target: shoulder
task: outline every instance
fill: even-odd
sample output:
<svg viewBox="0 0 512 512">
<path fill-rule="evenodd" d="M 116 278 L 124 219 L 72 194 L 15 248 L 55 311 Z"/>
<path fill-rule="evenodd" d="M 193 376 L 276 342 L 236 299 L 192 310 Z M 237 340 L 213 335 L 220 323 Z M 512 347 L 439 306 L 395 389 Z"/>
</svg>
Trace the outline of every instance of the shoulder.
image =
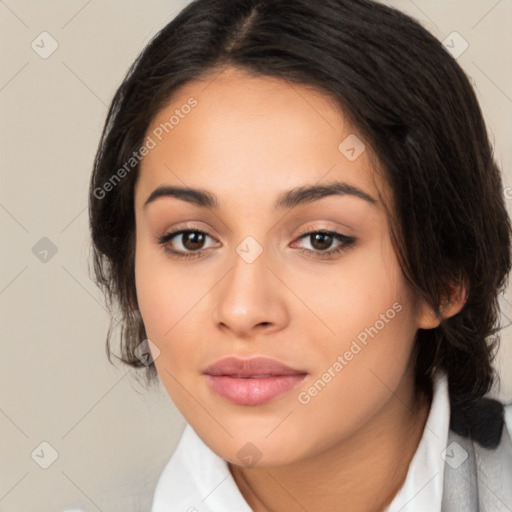
<svg viewBox="0 0 512 512">
<path fill-rule="evenodd" d="M 163 471 L 158 481 L 153 498 L 152 512 L 169 512 L 169 510 L 180 510 L 184 512 L 223 512 L 227 510 L 236 510 L 240 512 L 250 512 L 250 508 L 244 499 L 236 485 L 229 470 L 228 463 L 213 451 L 198 435 L 188 423 L 185 428 L 175 451 Z"/>
<path fill-rule="evenodd" d="M 512 479 L 512 403 L 503 404 L 497 400 L 485 397 L 469 404 L 451 406 L 450 429 L 447 446 L 450 450 L 450 460 L 445 458 L 444 475 L 444 486 L 442 510 L 446 512 L 465 510 L 480 510 L 497 511 L 512 510 L 512 487 L 508 484 Z"/>
<path fill-rule="evenodd" d="M 162 512 L 168 510 L 171 503 L 182 508 L 185 512 L 197 498 L 200 502 L 194 478 L 193 466 L 196 455 L 197 447 L 189 425 L 187 424 L 181 436 L 178 444 L 170 459 L 164 468 L 158 480 L 153 499 L 152 512 Z"/>
<path fill-rule="evenodd" d="M 509 401 L 509 402 L 505 404 L 504 409 L 504 416 L 505 424 L 507 428 L 508 434 L 511 440 L 512 440 L 512 400 Z"/>
</svg>

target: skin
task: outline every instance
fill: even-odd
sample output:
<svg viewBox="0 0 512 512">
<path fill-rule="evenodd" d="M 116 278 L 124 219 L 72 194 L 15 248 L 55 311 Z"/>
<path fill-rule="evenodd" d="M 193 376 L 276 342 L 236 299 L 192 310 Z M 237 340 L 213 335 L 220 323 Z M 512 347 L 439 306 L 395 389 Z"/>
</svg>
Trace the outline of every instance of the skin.
<svg viewBox="0 0 512 512">
<path fill-rule="evenodd" d="M 393 199 L 368 147 L 356 160 L 350 161 L 337 147 L 349 134 L 357 134 L 331 99 L 313 89 L 268 77 L 253 77 L 240 70 L 229 68 L 183 86 L 151 122 L 148 135 L 192 97 L 199 103 L 143 159 L 135 191 L 136 233 L 136 282 L 138 302 L 148 336 L 161 352 L 155 361 L 159 377 L 174 403 L 204 442 L 227 462 L 240 491 L 254 511 L 376 511 L 386 506 L 400 488 L 420 439 L 430 407 L 429 395 L 415 396 L 411 352 L 416 331 L 435 327 L 441 321 L 424 302 L 414 296 L 403 275 L 391 242 L 387 220 L 380 198 Z M 259 407 L 233 404 L 211 391 L 201 370 L 228 355 L 271 357 L 309 373 L 298 387 Z M 333 195 L 286 210 L 275 211 L 272 204 L 281 193 L 305 185 L 324 184 L 341 180 L 364 191 L 378 202 L 373 204 L 352 195 Z M 344 354 L 362 331 L 375 323 L 397 302 L 402 308 L 307 405 L 299 402 L 298 393 L 306 391 Z M 185 226 L 208 232 L 201 256 L 187 260 L 174 257 L 156 240 Z M 162 184 L 204 188 L 218 197 L 218 210 L 199 207 L 174 197 L 162 197 L 144 206 L 151 192 Z M 305 233 L 322 229 L 357 238 L 355 243 L 331 258 L 319 258 L 323 247 Z M 235 250 L 248 235 L 255 239 L 263 252 L 249 264 Z M 237 454 L 249 441 L 256 446 L 261 456 L 253 466 L 245 466 Z M 180 234 L 166 245 L 178 251 L 193 253 Z M 463 305 L 461 301 L 446 305 L 443 316 L 455 314 Z M 324 252 L 341 245 L 336 238 Z"/>
</svg>

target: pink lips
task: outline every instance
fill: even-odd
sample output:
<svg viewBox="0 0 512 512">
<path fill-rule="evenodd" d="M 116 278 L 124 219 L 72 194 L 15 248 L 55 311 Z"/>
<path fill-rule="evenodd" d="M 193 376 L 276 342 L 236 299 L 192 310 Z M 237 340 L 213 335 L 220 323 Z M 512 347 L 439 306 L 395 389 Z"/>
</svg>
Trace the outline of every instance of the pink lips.
<svg viewBox="0 0 512 512">
<path fill-rule="evenodd" d="M 259 405 L 267 402 L 293 388 L 305 378 L 308 372 L 291 368 L 276 360 L 263 357 L 257 357 L 250 359 L 241 359 L 233 357 L 228 357 L 218 361 L 203 371 L 211 388 L 218 394 L 231 402 L 241 405 Z"/>
</svg>

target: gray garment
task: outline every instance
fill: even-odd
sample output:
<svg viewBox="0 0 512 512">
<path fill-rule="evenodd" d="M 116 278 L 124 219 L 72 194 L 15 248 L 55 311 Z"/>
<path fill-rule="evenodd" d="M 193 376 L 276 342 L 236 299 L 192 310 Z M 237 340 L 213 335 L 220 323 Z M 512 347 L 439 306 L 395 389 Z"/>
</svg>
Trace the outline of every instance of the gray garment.
<svg viewBox="0 0 512 512">
<path fill-rule="evenodd" d="M 512 443 L 509 433 L 506 428 L 500 428 L 501 435 L 492 434 L 496 439 L 492 447 L 486 448 L 482 445 L 488 445 L 488 438 L 482 439 L 482 432 L 492 432 L 503 420 L 503 416 L 483 420 L 484 429 L 482 429 L 482 418 L 478 418 L 478 411 L 470 421 L 479 422 L 480 431 L 478 442 L 472 435 L 461 435 L 450 429 L 449 433 L 445 458 L 445 468 L 442 505 L 442 512 L 512 512 Z"/>
</svg>

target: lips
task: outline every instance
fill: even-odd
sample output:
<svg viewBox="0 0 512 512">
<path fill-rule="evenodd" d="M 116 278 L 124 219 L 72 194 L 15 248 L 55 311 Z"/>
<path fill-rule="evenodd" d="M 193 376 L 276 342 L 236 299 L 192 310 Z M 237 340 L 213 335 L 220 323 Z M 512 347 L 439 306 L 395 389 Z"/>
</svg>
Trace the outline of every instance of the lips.
<svg viewBox="0 0 512 512">
<path fill-rule="evenodd" d="M 279 361 L 263 357 L 257 357 L 249 359 L 242 359 L 234 357 L 229 357 L 220 360 L 206 368 L 203 372 L 211 389 L 219 395 L 231 402 L 240 405 L 261 405 L 291 390 L 304 380 L 307 374 L 305 370 L 292 368 Z"/>
</svg>

